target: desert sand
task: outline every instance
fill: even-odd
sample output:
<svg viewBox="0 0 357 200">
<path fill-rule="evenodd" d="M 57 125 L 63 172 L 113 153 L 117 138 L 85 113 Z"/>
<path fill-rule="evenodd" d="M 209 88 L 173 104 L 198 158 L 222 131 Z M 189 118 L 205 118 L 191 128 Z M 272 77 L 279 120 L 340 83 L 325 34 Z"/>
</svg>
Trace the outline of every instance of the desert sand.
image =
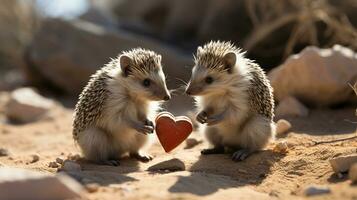
<svg viewBox="0 0 357 200">
<path fill-rule="evenodd" d="M 333 109 L 312 110 L 308 118 L 287 118 L 292 124 L 292 131 L 279 138 L 274 142 L 287 141 L 290 150 L 285 154 L 273 152 L 274 143 L 268 146 L 266 150 L 255 154 L 242 162 L 232 162 L 229 155 L 215 155 L 201 156 L 199 151 L 209 145 L 205 141 L 189 149 L 185 149 L 185 143 L 182 144 L 170 154 L 166 154 L 156 139 L 149 151 L 155 158 L 151 162 L 142 163 L 130 158 L 124 158 L 119 167 L 97 165 L 81 159 L 77 161 L 83 170 L 70 174 L 84 185 L 88 184 L 96 188 L 83 193 L 84 198 L 93 199 L 232 199 L 298 199 L 311 198 L 305 196 L 304 189 L 310 185 L 316 185 L 327 186 L 332 191 L 328 194 L 318 195 L 312 199 L 357 199 L 357 186 L 352 184 L 345 174 L 340 178 L 333 172 L 328 160 L 337 156 L 350 154 L 357 151 L 357 139 L 316 145 L 313 142 L 349 137 L 356 135 L 356 125 L 350 121 L 356 121 L 354 107 Z M 49 167 L 49 163 L 59 158 L 65 159 L 69 156 L 80 153 L 72 139 L 71 128 L 73 109 L 60 108 L 53 111 L 52 116 L 40 121 L 23 125 L 2 123 L 0 127 L 0 147 L 9 150 L 9 156 L 0 157 L 0 165 L 30 169 L 54 174 L 59 169 Z M 174 158 L 178 159 L 179 164 L 185 164 L 185 170 L 179 171 L 146 171 L 151 166 Z M 190 136 L 198 140 L 204 139 L 197 131 Z M 40 159 L 36 162 L 30 163 L 34 154 L 38 155 Z"/>
</svg>

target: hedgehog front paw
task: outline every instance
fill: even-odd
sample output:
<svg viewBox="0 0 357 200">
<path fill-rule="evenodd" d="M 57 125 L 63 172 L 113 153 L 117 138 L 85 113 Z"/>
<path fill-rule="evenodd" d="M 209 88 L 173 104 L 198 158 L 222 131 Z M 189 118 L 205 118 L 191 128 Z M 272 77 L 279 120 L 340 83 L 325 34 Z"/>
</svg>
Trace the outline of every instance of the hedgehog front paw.
<svg viewBox="0 0 357 200">
<path fill-rule="evenodd" d="M 153 155 L 152 157 L 151 155 L 146 153 L 141 152 L 139 153 L 130 153 L 130 157 L 135 158 L 138 160 L 142 162 L 148 162 L 152 160 L 153 159 Z"/>
<path fill-rule="evenodd" d="M 238 161 L 242 161 L 249 157 L 253 152 L 246 149 L 240 149 L 233 153 L 232 158 L 232 160 L 237 162 Z"/>
</svg>

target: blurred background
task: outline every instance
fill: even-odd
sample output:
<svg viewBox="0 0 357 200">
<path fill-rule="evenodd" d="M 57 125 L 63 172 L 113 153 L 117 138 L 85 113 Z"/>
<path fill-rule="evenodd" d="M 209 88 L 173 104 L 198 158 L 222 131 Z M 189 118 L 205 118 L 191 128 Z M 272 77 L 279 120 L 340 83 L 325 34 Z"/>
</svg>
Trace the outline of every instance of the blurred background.
<svg viewBox="0 0 357 200">
<path fill-rule="evenodd" d="M 57 98 L 66 105 L 72 107 L 90 75 L 124 50 L 136 47 L 142 47 L 154 50 L 163 55 L 164 70 L 168 75 L 168 84 L 170 89 L 178 88 L 188 81 L 193 63 L 192 58 L 197 46 L 211 40 L 230 40 L 247 52 L 247 57 L 255 60 L 268 72 L 282 64 L 290 55 L 298 53 L 309 45 L 318 48 L 330 48 L 337 44 L 344 46 L 352 55 L 354 62 L 348 69 L 356 69 L 356 55 L 352 52 L 357 49 L 357 0 L 190 0 L 1 0 L 0 11 L 0 89 L 9 91 L 22 86 L 32 86 L 40 90 L 43 94 Z M 169 108 L 178 114 L 181 110 L 177 104 L 190 105 L 191 99 L 179 94 L 170 103 Z M 347 89 L 347 84 L 356 80 L 356 74 L 343 81 Z M 348 95 L 353 94 L 352 90 L 348 89 Z"/>
</svg>

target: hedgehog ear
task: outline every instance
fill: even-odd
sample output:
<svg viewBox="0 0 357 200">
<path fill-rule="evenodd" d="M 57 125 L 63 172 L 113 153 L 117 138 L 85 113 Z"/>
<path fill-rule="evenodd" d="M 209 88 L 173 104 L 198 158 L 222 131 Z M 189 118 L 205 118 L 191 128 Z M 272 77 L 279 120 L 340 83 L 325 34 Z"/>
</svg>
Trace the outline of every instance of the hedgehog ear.
<svg viewBox="0 0 357 200">
<path fill-rule="evenodd" d="M 121 55 L 119 59 L 120 61 L 120 66 L 124 77 L 127 77 L 131 72 L 130 66 L 132 61 L 131 58 L 125 55 Z"/>
<path fill-rule="evenodd" d="M 233 70 L 235 65 L 236 65 L 236 54 L 233 52 L 229 52 L 225 54 L 223 58 L 225 66 L 224 67 L 227 71 L 228 73 L 232 73 Z"/>
<path fill-rule="evenodd" d="M 158 63 L 160 64 L 162 60 L 162 56 L 160 55 L 156 56 L 158 57 Z"/>
</svg>

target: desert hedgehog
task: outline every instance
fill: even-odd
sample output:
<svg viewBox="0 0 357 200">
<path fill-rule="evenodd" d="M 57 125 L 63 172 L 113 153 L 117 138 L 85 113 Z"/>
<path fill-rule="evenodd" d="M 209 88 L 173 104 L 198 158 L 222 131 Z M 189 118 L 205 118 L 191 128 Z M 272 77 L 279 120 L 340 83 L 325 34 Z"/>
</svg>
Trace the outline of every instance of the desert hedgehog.
<svg viewBox="0 0 357 200">
<path fill-rule="evenodd" d="M 200 111 L 196 117 L 198 122 L 205 124 L 204 130 L 207 138 L 214 148 L 202 150 L 202 154 L 224 153 L 228 149 L 233 150 L 233 154 L 232 159 L 236 161 L 243 160 L 252 153 L 265 147 L 269 141 L 275 134 L 275 125 L 273 121 L 274 113 L 274 103 L 272 91 L 269 81 L 261 68 L 254 62 L 244 57 L 244 54 L 230 42 L 211 41 L 202 47 L 198 47 L 197 54 L 195 57 L 195 66 L 193 67 L 191 79 L 186 89 L 186 93 L 195 97 L 197 106 Z"/>
<path fill-rule="evenodd" d="M 85 157 L 89 160 L 99 163 L 115 165 L 119 164 L 118 159 L 122 156 L 127 153 L 136 158 L 143 161 L 147 161 L 153 158 L 141 150 L 148 142 L 148 137 L 147 133 L 152 133 L 154 129 L 152 121 L 161 101 L 170 99 L 170 94 L 166 86 L 165 78 L 161 64 L 161 56 L 151 51 L 139 48 L 129 51 L 123 52 L 116 58 L 92 75 L 87 85 L 79 96 L 79 100 L 76 105 L 73 126 L 73 137 L 81 149 Z"/>
</svg>

